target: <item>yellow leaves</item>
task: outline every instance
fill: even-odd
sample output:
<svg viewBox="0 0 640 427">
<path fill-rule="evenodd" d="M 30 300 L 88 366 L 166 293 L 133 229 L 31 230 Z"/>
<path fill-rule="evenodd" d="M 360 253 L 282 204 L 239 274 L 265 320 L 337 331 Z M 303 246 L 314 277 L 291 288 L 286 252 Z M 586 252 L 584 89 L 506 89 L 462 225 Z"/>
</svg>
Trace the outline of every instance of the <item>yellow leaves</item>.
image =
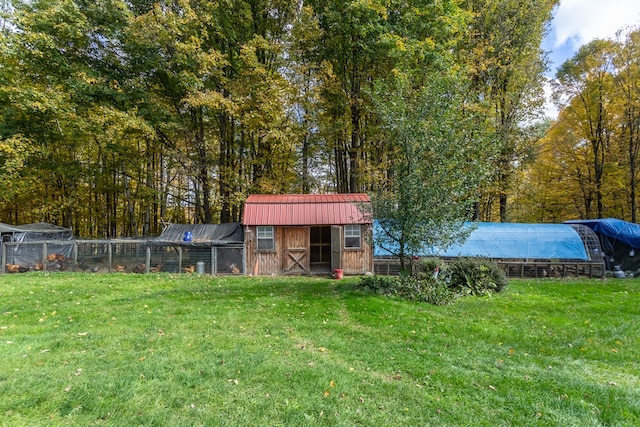
<svg viewBox="0 0 640 427">
<path fill-rule="evenodd" d="M 207 90 L 190 93 L 187 97 L 184 98 L 184 102 L 193 107 L 207 107 L 216 110 L 232 110 L 234 107 L 233 102 L 217 91 Z"/>
<path fill-rule="evenodd" d="M 331 395 L 330 390 L 332 387 L 333 389 L 336 385 L 335 381 L 333 380 L 331 380 L 329 384 L 330 389 L 325 390 L 323 394 L 324 397 L 327 398 Z"/>
</svg>

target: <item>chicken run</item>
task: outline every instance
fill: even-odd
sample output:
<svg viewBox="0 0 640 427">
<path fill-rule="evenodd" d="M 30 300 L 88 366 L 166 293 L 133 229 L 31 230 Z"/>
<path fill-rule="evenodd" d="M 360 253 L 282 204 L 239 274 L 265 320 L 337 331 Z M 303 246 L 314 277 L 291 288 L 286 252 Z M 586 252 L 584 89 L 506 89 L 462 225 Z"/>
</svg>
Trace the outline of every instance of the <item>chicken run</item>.
<svg viewBox="0 0 640 427">
<path fill-rule="evenodd" d="M 145 240 L 122 239 L 110 240 L 76 240 L 72 238 L 65 240 L 59 240 L 60 235 L 46 236 L 54 239 L 39 239 L 37 234 L 26 239 L 12 231 L 5 229 L 2 238 L 2 272 L 12 274 L 33 271 L 58 272 L 115 273 L 157 273 L 162 272 L 192 274 L 244 274 L 244 252 L 242 238 L 242 230 L 239 224 L 199 225 L 170 224 L 159 237 Z M 191 238 L 187 240 L 183 238 L 187 232 Z"/>
</svg>

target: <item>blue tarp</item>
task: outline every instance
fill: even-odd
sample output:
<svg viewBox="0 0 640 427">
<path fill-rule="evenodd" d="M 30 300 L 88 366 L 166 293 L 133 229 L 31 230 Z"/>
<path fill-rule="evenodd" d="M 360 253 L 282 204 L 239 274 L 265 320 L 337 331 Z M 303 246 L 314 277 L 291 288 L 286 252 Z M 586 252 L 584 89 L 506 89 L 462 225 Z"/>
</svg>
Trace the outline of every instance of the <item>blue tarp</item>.
<svg viewBox="0 0 640 427">
<path fill-rule="evenodd" d="M 479 222 L 473 224 L 474 228 L 464 243 L 454 245 L 444 250 L 435 248 L 425 251 L 421 256 L 462 257 L 482 257 L 498 259 L 560 259 L 585 260 L 589 259 L 584 243 L 579 235 L 571 226 L 563 224 L 536 224 Z M 376 246 L 374 256 L 388 256 L 392 254 Z M 376 231 L 377 227 L 374 225 L 374 242 Z"/>
<path fill-rule="evenodd" d="M 565 221 L 565 224 L 580 224 L 585 225 L 592 229 L 596 234 L 603 235 L 623 243 L 632 248 L 640 249 L 640 225 L 614 218 L 607 218 L 603 219 L 579 220 Z"/>
<path fill-rule="evenodd" d="M 640 271 L 640 225 L 614 218 L 605 218 L 607 219 L 575 220 L 564 222 L 567 224 L 577 224 L 586 226 L 592 229 L 597 235 L 600 241 L 601 247 L 606 256 L 605 261 L 608 270 L 612 270 L 615 266 L 619 266 L 622 270 L 629 271 Z"/>
</svg>

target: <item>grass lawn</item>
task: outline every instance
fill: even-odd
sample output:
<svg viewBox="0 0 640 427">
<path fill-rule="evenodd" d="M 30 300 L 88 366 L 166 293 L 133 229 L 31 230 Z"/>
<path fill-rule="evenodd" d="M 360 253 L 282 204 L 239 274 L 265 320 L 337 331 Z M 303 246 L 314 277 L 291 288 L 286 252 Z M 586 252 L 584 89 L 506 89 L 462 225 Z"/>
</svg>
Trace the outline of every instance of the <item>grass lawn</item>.
<svg viewBox="0 0 640 427">
<path fill-rule="evenodd" d="M 461 299 L 448 306 L 434 306 L 353 292 L 354 277 L 340 281 L 325 279 L 266 277 L 231 277 L 105 274 L 0 275 L 0 426 L 74 425 L 161 426 L 318 426 L 640 426 L 640 279 L 512 281 L 503 293 L 490 297 Z"/>
</svg>

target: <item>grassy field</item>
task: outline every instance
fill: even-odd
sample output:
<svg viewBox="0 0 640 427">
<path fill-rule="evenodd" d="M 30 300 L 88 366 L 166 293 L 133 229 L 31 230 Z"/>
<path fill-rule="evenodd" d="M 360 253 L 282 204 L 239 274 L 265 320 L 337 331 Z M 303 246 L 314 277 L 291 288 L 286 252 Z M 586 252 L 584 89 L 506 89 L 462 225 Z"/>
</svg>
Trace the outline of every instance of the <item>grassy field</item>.
<svg viewBox="0 0 640 427">
<path fill-rule="evenodd" d="M 353 292 L 354 277 L 344 280 L 269 277 L 217 278 L 207 276 L 50 274 L 0 275 L 0 425 L 231 426 L 401 426 L 640 426 L 640 280 L 513 281 L 503 293 L 491 297 L 462 299 L 449 306 L 432 306 Z"/>
</svg>

